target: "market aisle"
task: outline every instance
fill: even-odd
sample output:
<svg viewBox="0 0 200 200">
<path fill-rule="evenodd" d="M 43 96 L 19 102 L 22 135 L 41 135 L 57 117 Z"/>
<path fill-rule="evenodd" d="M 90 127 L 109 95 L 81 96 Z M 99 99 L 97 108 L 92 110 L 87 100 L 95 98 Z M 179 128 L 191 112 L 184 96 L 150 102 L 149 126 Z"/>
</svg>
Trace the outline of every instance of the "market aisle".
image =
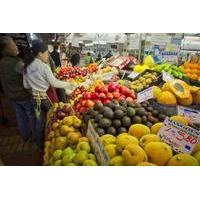
<svg viewBox="0 0 200 200">
<path fill-rule="evenodd" d="M 18 131 L 17 127 L 9 127 L 5 125 L 0 125 L 0 157 L 2 161 L 1 165 L 12 166 L 33 166 L 40 165 L 40 157 L 37 148 L 35 144 L 31 142 L 27 142 L 25 143 L 21 138 Z"/>
</svg>

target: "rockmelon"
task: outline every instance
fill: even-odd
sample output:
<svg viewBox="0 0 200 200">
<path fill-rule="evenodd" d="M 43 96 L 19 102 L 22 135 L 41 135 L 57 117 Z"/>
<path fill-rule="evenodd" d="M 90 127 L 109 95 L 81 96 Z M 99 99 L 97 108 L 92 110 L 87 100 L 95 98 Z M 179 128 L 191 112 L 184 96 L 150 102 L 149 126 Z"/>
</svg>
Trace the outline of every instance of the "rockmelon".
<svg viewBox="0 0 200 200">
<path fill-rule="evenodd" d="M 195 104 L 200 105 L 200 90 L 198 90 L 198 91 L 192 94 L 193 102 Z"/>
<path fill-rule="evenodd" d="M 188 124 L 189 123 L 187 118 L 183 116 L 175 115 L 176 116 L 171 116 L 173 117 L 169 118 L 177 122 L 187 126 Z"/>
<path fill-rule="evenodd" d="M 176 97 L 177 95 L 177 97 L 182 99 L 189 98 L 190 94 L 190 89 L 189 85 L 185 82 L 181 80 L 177 79 L 174 80 L 169 82 L 169 87 L 172 92 L 173 92 Z"/>
<path fill-rule="evenodd" d="M 178 104 L 185 106 L 189 106 L 193 103 L 193 99 L 191 93 L 189 94 L 189 98 L 183 98 L 185 99 L 177 98 Z"/>
<path fill-rule="evenodd" d="M 171 93 L 173 92 L 168 91 L 165 91 L 161 92 L 157 99 L 157 102 L 164 105 L 173 106 L 177 104 L 177 102 L 176 97 Z"/>
</svg>

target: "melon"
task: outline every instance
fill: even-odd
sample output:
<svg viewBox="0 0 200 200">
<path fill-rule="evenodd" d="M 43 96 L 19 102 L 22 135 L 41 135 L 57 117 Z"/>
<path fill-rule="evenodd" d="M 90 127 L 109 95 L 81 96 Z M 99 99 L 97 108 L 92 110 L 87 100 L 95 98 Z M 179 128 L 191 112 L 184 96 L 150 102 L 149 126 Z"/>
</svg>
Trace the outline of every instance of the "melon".
<svg viewBox="0 0 200 200">
<path fill-rule="evenodd" d="M 179 98 L 177 98 L 178 104 L 185 106 L 189 106 L 193 103 L 193 99 L 191 93 L 189 94 L 189 98 L 183 98 L 185 99 Z"/>
<path fill-rule="evenodd" d="M 165 91 L 161 92 L 157 99 L 157 102 L 164 105 L 173 106 L 177 104 L 177 101 L 175 96 L 169 91 Z"/>
<path fill-rule="evenodd" d="M 187 126 L 189 122 L 187 118 L 183 116 L 177 115 L 171 117 L 169 118 L 177 122 Z"/>
</svg>

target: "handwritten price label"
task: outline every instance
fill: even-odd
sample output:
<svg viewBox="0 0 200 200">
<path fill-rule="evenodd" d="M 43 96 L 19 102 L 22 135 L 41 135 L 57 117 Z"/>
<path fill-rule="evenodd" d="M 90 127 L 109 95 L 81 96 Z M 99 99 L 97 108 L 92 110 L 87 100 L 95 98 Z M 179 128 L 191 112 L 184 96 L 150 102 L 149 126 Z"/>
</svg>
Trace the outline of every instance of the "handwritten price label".
<svg viewBox="0 0 200 200">
<path fill-rule="evenodd" d="M 162 78 L 165 82 L 169 81 L 174 80 L 174 77 L 166 72 L 164 70 L 162 73 Z"/>
<path fill-rule="evenodd" d="M 140 91 L 137 95 L 137 103 L 140 103 L 148 100 L 154 98 L 153 89 L 153 87 L 149 87 L 151 88 L 146 89 L 141 92 Z"/>
<path fill-rule="evenodd" d="M 164 122 L 164 123 L 163 127 L 161 127 L 158 133 L 158 135 L 162 141 L 163 141 L 170 145 L 175 152 L 178 153 L 183 153 L 192 154 L 190 153 L 194 150 L 193 149 L 200 139 L 200 132 L 188 126 L 185 126 L 172 120 L 168 118 L 166 118 Z"/>
<path fill-rule="evenodd" d="M 90 143 L 95 155 L 96 156 L 99 163 L 100 164 L 104 166 L 108 166 L 109 165 L 109 161 L 110 159 L 107 153 L 104 148 L 99 136 L 96 132 L 91 122 L 89 122 L 88 127 L 87 134 L 88 140 L 89 138 Z"/>
<path fill-rule="evenodd" d="M 177 107 L 178 115 L 186 116 L 184 117 L 188 118 L 188 119 L 191 124 L 200 124 L 200 111 L 193 109 L 188 108 L 183 106 L 179 106 Z"/>
</svg>

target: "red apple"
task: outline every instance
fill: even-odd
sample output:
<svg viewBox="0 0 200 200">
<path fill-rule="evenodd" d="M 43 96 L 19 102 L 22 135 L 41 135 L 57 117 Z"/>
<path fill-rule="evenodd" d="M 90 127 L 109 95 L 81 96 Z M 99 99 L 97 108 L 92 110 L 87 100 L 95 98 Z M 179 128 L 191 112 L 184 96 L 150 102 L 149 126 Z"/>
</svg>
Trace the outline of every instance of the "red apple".
<svg viewBox="0 0 200 200">
<path fill-rule="evenodd" d="M 107 87 L 108 87 L 108 91 L 110 92 L 114 92 L 116 89 L 118 84 L 111 82 L 113 83 L 109 83 Z"/>
<path fill-rule="evenodd" d="M 101 87 L 100 86 L 96 86 L 95 89 L 96 92 L 99 93 L 101 92 Z"/>
<path fill-rule="evenodd" d="M 108 88 L 105 86 L 104 86 L 100 89 L 101 93 L 107 94 L 108 92 Z"/>
<path fill-rule="evenodd" d="M 91 98 L 92 100 L 97 99 L 99 98 L 99 94 L 96 92 L 92 92 L 91 94 Z"/>
<path fill-rule="evenodd" d="M 106 96 L 104 93 L 100 93 L 99 96 L 100 99 L 103 100 L 107 97 Z"/>
<path fill-rule="evenodd" d="M 84 99 L 90 99 L 91 97 L 90 93 L 89 92 L 85 92 L 84 95 Z"/>
<path fill-rule="evenodd" d="M 97 99 L 93 100 L 93 101 L 95 104 L 99 102 L 101 102 L 101 100 Z"/>
<path fill-rule="evenodd" d="M 126 101 L 133 102 L 134 102 L 133 98 L 129 97 L 128 98 L 127 96 Z"/>
<path fill-rule="evenodd" d="M 110 102 L 110 100 L 109 99 L 105 99 L 104 101 L 103 99 L 103 104 L 106 104 Z"/>
<path fill-rule="evenodd" d="M 91 100 L 87 100 L 85 106 L 87 106 L 89 108 L 93 106 L 94 106 L 94 102 Z"/>
<path fill-rule="evenodd" d="M 106 96 L 106 97 L 108 100 L 112 100 L 113 98 L 113 97 L 112 93 L 108 93 Z"/>
<path fill-rule="evenodd" d="M 115 92 L 112 93 L 114 99 L 119 99 L 120 97 L 120 93 L 115 91 Z"/>
<path fill-rule="evenodd" d="M 86 107 L 82 107 L 79 109 L 79 113 L 82 114 L 87 111 L 88 108 Z"/>
<path fill-rule="evenodd" d="M 134 92 L 133 91 L 129 97 L 133 98 L 131 99 L 136 99 L 136 96 Z"/>
<path fill-rule="evenodd" d="M 81 103 L 77 103 L 75 107 L 77 107 L 75 108 L 79 110 L 81 107 Z"/>
<path fill-rule="evenodd" d="M 125 95 L 121 95 L 119 98 L 119 100 L 126 99 L 126 96 Z"/>
<path fill-rule="evenodd" d="M 80 102 L 81 102 L 81 106 L 85 106 L 87 100 L 85 100 L 81 99 Z"/>
</svg>

